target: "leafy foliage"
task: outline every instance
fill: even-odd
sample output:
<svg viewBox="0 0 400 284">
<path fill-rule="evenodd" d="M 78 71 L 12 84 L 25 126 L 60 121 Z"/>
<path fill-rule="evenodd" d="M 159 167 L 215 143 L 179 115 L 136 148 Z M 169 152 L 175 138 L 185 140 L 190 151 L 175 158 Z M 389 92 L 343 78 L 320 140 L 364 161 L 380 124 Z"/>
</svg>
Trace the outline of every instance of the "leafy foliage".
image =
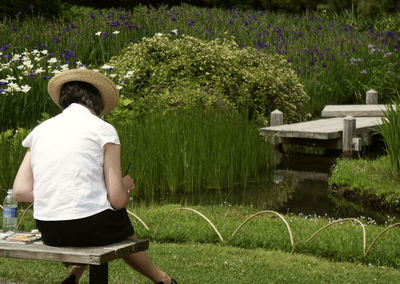
<svg viewBox="0 0 400 284">
<path fill-rule="evenodd" d="M 157 35 L 151 38 L 145 38 L 139 43 L 131 44 L 122 51 L 120 56 L 113 57 L 110 62 L 117 79 L 124 87 L 121 91 L 122 95 L 133 100 L 132 107 L 136 112 L 147 112 L 155 107 L 170 108 L 198 105 L 209 107 L 234 109 L 245 114 L 250 118 L 263 123 L 267 121 L 271 111 L 278 109 L 283 111 L 288 122 L 303 120 L 308 116 L 306 109 L 309 99 L 298 80 L 297 76 L 283 57 L 276 55 L 268 55 L 250 47 L 241 48 L 231 39 L 205 41 L 189 36 L 176 36 L 173 31 L 170 35 Z"/>
</svg>

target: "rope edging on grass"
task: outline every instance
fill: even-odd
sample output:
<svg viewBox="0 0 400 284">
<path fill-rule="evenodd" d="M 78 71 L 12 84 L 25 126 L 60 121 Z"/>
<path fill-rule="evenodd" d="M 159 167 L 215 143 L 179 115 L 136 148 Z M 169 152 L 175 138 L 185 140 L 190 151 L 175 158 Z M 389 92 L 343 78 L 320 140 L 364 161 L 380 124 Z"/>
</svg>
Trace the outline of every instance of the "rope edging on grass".
<svg viewBox="0 0 400 284">
<path fill-rule="evenodd" d="M 317 231 L 310 237 L 305 241 L 308 242 L 310 241 L 318 234 L 323 230 L 334 224 L 339 223 L 341 223 L 345 221 L 354 221 L 360 224 L 363 230 L 363 253 L 365 256 L 366 248 L 366 232 L 364 224 L 362 222 L 355 218 L 347 218 L 345 219 L 337 220 L 330 223 L 324 226 Z"/>
<path fill-rule="evenodd" d="M 199 215 L 200 216 L 209 223 L 214 230 L 217 234 L 222 243 L 224 240 L 222 236 L 218 230 L 212 222 L 204 215 L 198 211 L 195 210 L 191 208 L 175 208 L 166 213 L 157 224 L 155 231 L 153 235 L 153 239 L 155 239 L 159 226 L 166 216 L 175 211 L 180 210 L 186 210 L 191 211 Z"/>
<path fill-rule="evenodd" d="M 149 227 L 148 227 L 144 221 L 138 216 L 129 210 L 126 211 L 133 216 L 144 226 L 147 231 L 150 231 Z"/>
<path fill-rule="evenodd" d="M 394 224 L 393 224 L 386 228 L 380 233 L 379 233 L 371 243 L 367 250 L 365 251 L 364 256 L 364 257 L 368 257 L 367 256 L 372 247 L 379 238 L 387 231 L 392 228 L 396 226 L 400 226 L 400 223 L 396 223 Z"/>
<path fill-rule="evenodd" d="M 29 209 L 33 206 L 33 202 L 31 203 L 30 204 L 25 210 L 24 210 L 22 215 L 17 226 L 17 230 L 19 229 L 26 214 Z"/>
<path fill-rule="evenodd" d="M 284 217 L 280 214 L 274 211 L 270 210 L 263 210 L 265 211 L 261 211 L 250 216 L 244 221 L 239 225 L 232 235 L 231 238 L 233 238 L 237 232 L 241 229 L 241 227 L 245 224 L 250 220 L 255 217 L 259 215 L 267 213 L 271 213 L 277 215 L 285 224 L 289 233 L 290 241 L 292 246 L 292 250 L 291 252 L 293 255 L 295 248 L 295 246 L 293 234 L 289 224 L 288 223 Z"/>
</svg>

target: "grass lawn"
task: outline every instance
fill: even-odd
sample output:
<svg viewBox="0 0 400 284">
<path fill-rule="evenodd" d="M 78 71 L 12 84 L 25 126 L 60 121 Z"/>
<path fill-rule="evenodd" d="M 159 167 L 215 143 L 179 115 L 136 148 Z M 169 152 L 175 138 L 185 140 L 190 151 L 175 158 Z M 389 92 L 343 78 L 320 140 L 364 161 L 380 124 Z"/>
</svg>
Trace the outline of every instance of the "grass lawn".
<svg viewBox="0 0 400 284">
<path fill-rule="evenodd" d="M 148 252 L 157 266 L 171 274 L 180 283 L 400 283 L 400 271 L 395 269 L 381 266 L 365 265 L 346 262 L 333 262 L 313 256 L 261 249 L 246 249 L 216 244 L 181 244 L 152 242 Z M 42 261 L 31 261 L 12 259 L 0 259 L 0 279 L 7 279 L 24 283 L 59 283 L 68 270 L 61 264 Z M 110 263 L 109 272 L 109 283 L 151 283 L 148 279 L 132 270 L 120 259 Z M 88 275 L 86 271 L 81 283 L 88 283 Z"/>
<path fill-rule="evenodd" d="M 367 205 L 371 205 L 375 207 L 400 211 L 400 179 L 392 174 L 390 162 L 388 156 L 384 156 L 375 160 L 357 159 L 352 160 L 340 159 L 333 170 L 329 182 L 332 189 L 346 196 L 352 196 L 350 200 L 361 202 Z"/>
</svg>

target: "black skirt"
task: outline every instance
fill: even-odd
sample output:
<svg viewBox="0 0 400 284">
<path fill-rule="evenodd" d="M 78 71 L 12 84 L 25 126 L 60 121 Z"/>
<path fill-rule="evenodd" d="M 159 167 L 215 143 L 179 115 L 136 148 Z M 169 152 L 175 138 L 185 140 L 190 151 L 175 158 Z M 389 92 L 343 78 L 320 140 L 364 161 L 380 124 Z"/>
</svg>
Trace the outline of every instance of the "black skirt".
<svg viewBox="0 0 400 284">
<path fill-rule="evenodd" d="M 121 241 L 126 239 L 134 234 L 134 230 L 126 210 L 125 208 L 117 211 L 109 209 L 88 217 L 79 219 L 58 221 L 43 221 L 35 219 L 37 228 L 42 233 L 42 240 L 44 244 L 52 246 L 77 246 L 82 247 L 106 245 Z"/>
</svg>

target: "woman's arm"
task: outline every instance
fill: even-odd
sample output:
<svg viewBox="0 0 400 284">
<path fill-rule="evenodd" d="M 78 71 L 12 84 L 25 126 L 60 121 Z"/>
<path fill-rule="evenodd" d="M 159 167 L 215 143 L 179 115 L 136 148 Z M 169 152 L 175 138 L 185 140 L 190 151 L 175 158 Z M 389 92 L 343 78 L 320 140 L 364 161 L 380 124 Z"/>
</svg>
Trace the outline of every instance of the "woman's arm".
<svg viewBox="0 0 400 284">
<path fill-rule="evenodd" d="M 14 181 L 13 188 L 13 195 L 16 201 L 21 202 L 33 202 L 34 198 L 33 197 L 33 174 L 31 166 L 31 153 L 30 149 L 28 149 L 18 171 Z"/>
<path fill-rule="evenodd" d="M 129 176 L 122 178 L 121 167 L 121 162 L 120 157 L 121 153 L 121 149 L 120 145 L 111 143 L 107 143 L 104 147 L 104 173 L 108 196 L 108 199 L 113 208 L 117 210 L 121 209 L 125 207 L 129 200 L 129 191 L 134 189 L 133 179 Z"/>
</svg>

